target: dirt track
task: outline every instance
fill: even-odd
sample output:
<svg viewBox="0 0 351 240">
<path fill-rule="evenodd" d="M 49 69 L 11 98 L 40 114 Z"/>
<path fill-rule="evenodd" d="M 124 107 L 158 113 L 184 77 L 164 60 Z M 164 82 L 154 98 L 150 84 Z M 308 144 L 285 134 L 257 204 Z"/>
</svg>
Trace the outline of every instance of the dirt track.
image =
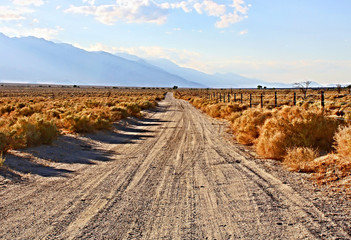
<svg viewBox="0 0 351 240">
<path fill-rule="evenodd" d="M 262 167 L 246 152 L 224 138 L 226 128 L 224 123 L 208 118 L 185 101 L 175 100 L 170 93 L 157 110 L 144 119 L 127 121 L 127 126 L 119 126 L 117 133 L 101 133 L 85 137 L 86 143 L 79 142 L 82 153 L 88 154 L 80 162 L 70 163 L 68 153 L 57 156 L 55 162 L 49 164 L 50 171 L 45 175 L 39 168 L 25 181 L 9 182 L 0 188 L 0 239 L 7 239 L 337 239 L 351 239 L 350 220 L 350 212 L 342 212 L 337 219 L 337 210 L 330 209 L 335 205 L 319 206 L 321 200 L 312 201 L 318 194 L 306 195 L 293 181 L 289 185 L 289 179 L 282 179 L 277 175 L 271 174 Z M 42 159 L 45 152 L 55 147 L 42 147 L 27 152 L 27 154 L 37 152 L 36 160 Z M 8 161 L 18 161 L 19 156 L 9 156 Z M 72 149 L 66 149 L 73 151 L 75 143 L 72 139 Z M 60 168 L 60 174 L 53 174 Z M 74 159 L 76 153 L 72 153 Z"/>
</svg>

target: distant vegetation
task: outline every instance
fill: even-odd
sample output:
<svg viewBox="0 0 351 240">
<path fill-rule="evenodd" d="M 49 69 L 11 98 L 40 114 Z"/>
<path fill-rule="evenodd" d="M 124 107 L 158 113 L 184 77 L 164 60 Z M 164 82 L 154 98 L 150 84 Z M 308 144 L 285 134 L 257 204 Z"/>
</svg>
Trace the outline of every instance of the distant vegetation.
<svg viewBox="0 0 351 240">
<path fill-rule="evenodd" d="M 240 143 L 254 146 L 258 154 L 265 158 L 281 160 L 291 171 L 314 172 L 319 182 L 330 182 L 348 179 L 347 184 L 351 184 L 351 127 L 350 123 L 351 117 L 351 96 L 348 88 L 327 90 L 318 90 L 308 89 L 308 84 L 301 86 L 301 92 L 297 90 L 294 97 L 294 90 L 290 89 L 275 91 L 262 89 L 254 90 L 179 90 L 175 92 L 175 96 L 186 100 L 209 115 L 216 118 L 223 118 L 229 120 L 236 140 Z M 321 96 L 326 97 L 323 100 L 324 108 L 321 103 Z M 251 99 L 251 109 L 248 97 Z M 241 95 L 244 99 L 242 104 Z"/>
</svg>

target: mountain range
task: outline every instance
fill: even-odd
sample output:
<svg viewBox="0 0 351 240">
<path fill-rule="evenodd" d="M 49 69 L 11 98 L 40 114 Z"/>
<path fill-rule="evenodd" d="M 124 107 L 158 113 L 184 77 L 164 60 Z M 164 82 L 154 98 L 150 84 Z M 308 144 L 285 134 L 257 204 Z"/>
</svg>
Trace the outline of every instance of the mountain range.
<svg viewBox="0 0 351 240">
<path fill-rule="evenodd" d="M 170 61 L 165 59 L 144 59 L 124 53 L 111 54 L 106 52 L 91 52 L 63 43 L 56 43 L 42 39 L 31 37 L 12 38 L 0 33 L 0 82 L 7 83 L 29 83 L 73 85 L 117 86 L 152 87 L 170 87 L 175 86 L 187 88 L 254 88 L 258 85 L 270 87 L 292 87 L 292 84 L 270 83 L 255 79 L 247 78 L 233 73 L 223 74 L 215 74 L 211 75 L 193 69 L 181 67 Z"/>
</svg>

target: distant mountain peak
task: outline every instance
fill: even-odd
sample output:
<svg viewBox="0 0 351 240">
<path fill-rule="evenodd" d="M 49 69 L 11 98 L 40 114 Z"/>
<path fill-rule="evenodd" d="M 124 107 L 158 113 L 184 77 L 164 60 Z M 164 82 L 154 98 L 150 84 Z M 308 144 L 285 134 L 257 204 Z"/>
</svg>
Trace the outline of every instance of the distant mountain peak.
<svg viewBox="0 0 351 240">
<path fill-rule="evenodd" d="M 105 52 L 88 52 L 84 50 L 65 43 L 56 43 L 34 37 L 9 38 L 2 34 L 0 34 L 0 55 L 8 58 L 0 58 L 0 82 L 18 82 L 39 83 L 62 84 L 96 85 L 150 87 L 172 87 L 176 85 L 180 87 L 204 87 L 204 85 L 195 82 L 189 81 L 179 76 L 167 72 L 154 66 L 149 66 L 141 62 L 133 61 Z"/>
</svg>

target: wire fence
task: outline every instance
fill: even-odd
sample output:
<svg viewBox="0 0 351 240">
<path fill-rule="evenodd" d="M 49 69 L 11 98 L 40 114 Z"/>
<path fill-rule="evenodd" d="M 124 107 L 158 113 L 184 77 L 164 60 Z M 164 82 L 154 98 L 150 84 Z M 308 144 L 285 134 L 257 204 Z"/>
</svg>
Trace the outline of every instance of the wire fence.
<svg viewBox="0 0 351 240">
<path fill-rule="evenodd" d="M 190 95 L 207 99 L 216 103 L 234 103 L 243 104 L 249 107 L 273 108 L 280 107 L 285 105 L 290 106 L 301 106 L 305 104 L 312 105 L 315 107 L 319 107 L 324 114 L 343 120 L 351 121 L 351 95 L 350 91 L 345 92 L 327 91 L 317 91 L 319 92 L 314 91 L 309 94 L 298 91 L 289 90 L 271 91 L 261 91 L 256 90 L 242 91 L 231 91 L 199 90 L 197 91 L 189 91 Z"/>
</svg>

